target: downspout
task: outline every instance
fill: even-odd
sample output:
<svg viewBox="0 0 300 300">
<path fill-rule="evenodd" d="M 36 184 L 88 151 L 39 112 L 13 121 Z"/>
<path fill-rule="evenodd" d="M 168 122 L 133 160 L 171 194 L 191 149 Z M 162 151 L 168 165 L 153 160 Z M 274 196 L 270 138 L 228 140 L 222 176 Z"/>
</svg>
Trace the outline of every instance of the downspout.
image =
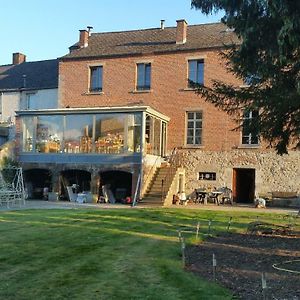
<svg viewBox="0 0 300 300">
<path fill-rule="evenodd" d="M 1 117 L 0 122 L 2 122 L 2 112 L 3 102 L 2 104 L 3 98 L 3 93 L 1 90 L 0 95 L 0 105 L 1 103 L 0 113 Z"/>
</svg>

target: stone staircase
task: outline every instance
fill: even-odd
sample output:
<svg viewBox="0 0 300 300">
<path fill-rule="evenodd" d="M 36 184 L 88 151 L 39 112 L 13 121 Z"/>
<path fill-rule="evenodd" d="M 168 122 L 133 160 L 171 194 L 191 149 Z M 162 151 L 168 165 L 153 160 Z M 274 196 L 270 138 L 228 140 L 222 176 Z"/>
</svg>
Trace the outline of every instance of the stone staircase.
<svg viewBox="0 0 300 300">
<path fill-rule="evenodd" d="M 163 166 L 158 168 L 153 176 L 153 177 L 148 189 L 145 194 L 140 204 L 144 205 L 155 206 L 163 206 L 164 202 L 164 199 L 162 199 L 162 181 L 166 179 L 165 178 L 169 170 L 169 166 Z M 164 188 L 168 188 L 170 187 L 166 187 Z"/>
</svg>

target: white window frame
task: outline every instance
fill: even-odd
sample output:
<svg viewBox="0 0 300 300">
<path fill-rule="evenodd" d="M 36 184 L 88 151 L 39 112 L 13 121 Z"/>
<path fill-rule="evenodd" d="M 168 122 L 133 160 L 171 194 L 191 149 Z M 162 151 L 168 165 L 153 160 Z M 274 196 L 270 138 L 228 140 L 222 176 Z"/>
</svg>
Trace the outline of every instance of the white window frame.
<svg viewBox="0 0 300 300">
<path fill-rule="evenodd" d="M 199 147 L 203 145 L 203 111 L 201 110 L 194 110 L 192 111 L 187 111 L 186 114 L 186 128 L 185 141 L 185 145 L 188 147 Z M 198 136 L 200 139 L 200 143 L 196 143 L 196 138 L 197 138 L 196 134 L 196 130 L 200 130 L 200 135 Z M 189 138 L 192 137 L 193 141 L 192 143 L 188 143 L 188 138 Z M 193 118 L 194 119 L 189 119 L 189 114 L 191 113 L 194 115 Z M 196 124 L 196 122 L 200 122 L 201 123 L 201 127 L 197 127 Z M 192 136 L 188 134 L 189 132 L 189 130 L 193 130 L 193 134 Z M 192 122 L 193 124 L 193 128 L 189 127 L 189 122 Z M 200 113 L 200 119 L 197 119 L 197 113 Z"/>
</svg>

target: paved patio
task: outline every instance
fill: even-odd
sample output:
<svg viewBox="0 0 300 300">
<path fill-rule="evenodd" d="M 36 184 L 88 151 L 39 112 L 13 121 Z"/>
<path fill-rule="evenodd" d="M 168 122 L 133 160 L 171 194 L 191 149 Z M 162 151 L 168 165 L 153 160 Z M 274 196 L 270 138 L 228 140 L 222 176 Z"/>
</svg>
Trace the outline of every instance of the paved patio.
<svg viewBox="0 0 300 300">
<path fill-rule="evenodd" d="M 21 206 L 17 205 L 9 207 L 8 209 L 6 205 L 0 206 L 0 211 L 14 210 L 35 209 L 132 209 L 131 205 L 117 204 L 107 204 L 85 203 L 81 204 L 72 202 L 62 201 L 55 201 L 33 200 L 27 200 L 25 204 Z M 274 208 L 258 209 L 251 205 L 221 205 L 219 206 L 212 204 L 205 205 L 201 204 L 190 204 L 185 206 L 181 205 L 174 205 L 169 208 L 188 209 L 208 210 L 225 211 L 244 211 L 266 213 L 280 213 L 282 214 L 297 213 L 299 209 L 293 208 Z M 156 205 L 157 206 L 144 205 L 140 203 L 133 209 L 160 208 Z"/>
</svg>

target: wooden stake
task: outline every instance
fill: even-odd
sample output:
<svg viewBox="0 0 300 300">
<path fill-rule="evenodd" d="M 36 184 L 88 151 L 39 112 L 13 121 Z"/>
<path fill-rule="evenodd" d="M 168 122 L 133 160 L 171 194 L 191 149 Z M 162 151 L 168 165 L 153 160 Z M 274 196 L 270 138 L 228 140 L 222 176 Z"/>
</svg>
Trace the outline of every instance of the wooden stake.
<svg viewBox="0 0 300 300">
<path fill-rule="evenodd" d="M 181 244 L 182 255 L 182 259 L 183 269 L 185 266 L 185 244 L 184 237 L 182 237 Z"/>
<path fill-rule="evenodd" d="M 179 241 L 181 244 L 182 240 L 182 237 L 181 230 L 178 230 L 178 235 Z"/>
<path fill-rule="evenodd" d="M 262 288 L 263 298 L 264 300 L 268 299 L 266 298 L 267 294 L 266 296 L 267 289 L 267 285 L 265 273 L 263 271 L 262 276 L 262 280 L 261 278 L 262 282 Z"/>
<path fill-rule="evenodd" d="M 212 220 L 209 220 L 208 225 L 208 234 L 212 233 L 211 232 L 211 228 Z"/>
<path fill-rule="evenodd" d="M 198 239 L 200 226 L 200 222 L 198 222 L 196 228 L 196 239 Z"/>
<path fill-rule="evenodd" d="M 228 233 L 231 225 L 232 217 L 230 217 L 227 228 L 227 231 Z"/>
<path fill-rule="evenodd" d="M 216 269 L 217 263 L 214 252 L 213 255 L 212 263 L 213 267 L 213 280 L 216 281 Z"/>
</svg>

